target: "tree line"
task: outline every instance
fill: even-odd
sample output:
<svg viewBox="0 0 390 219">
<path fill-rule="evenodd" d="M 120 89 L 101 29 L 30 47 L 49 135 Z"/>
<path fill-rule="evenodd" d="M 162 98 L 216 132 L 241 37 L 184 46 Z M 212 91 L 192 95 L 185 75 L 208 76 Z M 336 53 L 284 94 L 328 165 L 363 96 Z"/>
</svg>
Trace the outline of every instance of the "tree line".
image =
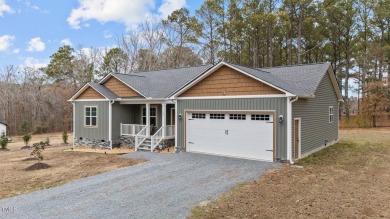
<svg viewBox="0 0 390 219">
<path fill-rule="evenodd" d="M 10 65 L 4 66 L 0 71 L 0 112 L 10 124 L 11 133 L 16 133 L 23 122 L 27 122 L 31 130 L 43 129 L 50 131 L 58 131 L 71 128 L 71 104 L 65 101 L 73 92 L 85 83 L 98 80 L 107 74 L 113 72 L 126 74 L 135 72 L 191 66 L 209 63 L 214 64 L 221 60 L 254 68 L 322 62 L 330 62 L 337 78 L 339 86 L 343 91 L 344 101 L 342 107 L 347 120 L 351 112 L 350 99 L 351 91 L 358 94 L 358 112 L 361 117 L 359 121 L 363 121 L 374 126 L 378 116 L 389 111 L 390 96 L 386 81 L 390 68 L 390 0 L 211 0 L 207 0 L 192 14 L 185 7 L 171 13 L 166 19 L 158 21 L 146 21 L 137 28 L 116 37 L 116 48 L 74 48 L 66 45 L 59 48 L 50 58 L 50 62 L 45 68 L 18 67 Z M 358 87 L 350 85 L 351 80 L 356 80 Z"/>
</svg>

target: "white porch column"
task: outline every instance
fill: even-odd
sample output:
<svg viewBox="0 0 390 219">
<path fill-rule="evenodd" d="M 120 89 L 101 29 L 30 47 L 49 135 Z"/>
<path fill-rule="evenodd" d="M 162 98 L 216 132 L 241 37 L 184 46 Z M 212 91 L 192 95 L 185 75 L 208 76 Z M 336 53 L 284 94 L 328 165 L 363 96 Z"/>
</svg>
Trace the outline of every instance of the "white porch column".
<svg viewBox="0 0 390 219">
<path fill-rule="evenodd" d="M 146 127 L 147 125 L 146 132 L 147 132 L 146 135 L 148 137 L 150 137 L 150 104 L 148 103 L 146 103 Z"/>
<path fill-rule="evenodd" d="M 162 135 L 163 139 L 165 137 L 165 133 L 166 119 L 166 103 L 162 103 L 162 127 L 163 127 L 162 131 Z"/>
</svg>

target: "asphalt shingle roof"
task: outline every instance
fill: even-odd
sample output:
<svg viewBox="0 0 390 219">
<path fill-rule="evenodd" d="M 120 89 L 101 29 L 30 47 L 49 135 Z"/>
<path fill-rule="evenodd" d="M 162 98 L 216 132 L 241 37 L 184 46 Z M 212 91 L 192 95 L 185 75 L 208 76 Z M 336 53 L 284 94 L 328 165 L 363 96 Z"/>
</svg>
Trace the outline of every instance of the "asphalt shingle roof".
<svg viewBox="0 0 390 219">
<path fill-rule="evenodd" d="M 88 83 L 91 87 L 98 91 L 98 92 L 104 96 L 109 99 L 114 99 L 118 98 L 118 96 L 110 90 L 104 86 L 100 84 L 96 83 Z"/>
<path fill-rule="evenodd" d="M 310 64 L 304 65 L 288 66 L 268 68 L 259 68 L 258 70 L 264 71 L 268 72 L 273 75 L 280 78 L 295 88 L 300 90 L 300 92 L 291 92 L 299 96 L 314 96 L 317 89 L 322 79 L 326 73 L 331 63 L 319 63 L 317 64 Z"/>
<path fill-rule="evenodd" d="M 255 69 L 228 63 L 228 64 L 235 68 L 285 91 L 301 97 L 307 97 L 314 96 L 319 84 L 329 68 L 330 63 L 326 63 L 302 65 Z M 146 97 L 157 98 L 166 98 L 200 76 L 209 69 L 213 67 L 213 65 L 202 65 L 204 66 L 191 67 L 172 69 L 125 74 L 112 74 L 116 77 Z M 109 99 L 115 99 L 119 97 L 102 85 L 94 83 L 89 84 Z"/>
<path fill-rule="evenodd" d="M 197 77 L 213 66 L 211 65 L 203 65 L 201 66 L 172 69 L 155 71 L 143 72 L 136 73 L 130 74 L 112 74 L 116 77 L 146 97 L 159 98 L 167 98 L 171 94 L 179 89 L 184 85 L 193 79 Z"/>
</svg>

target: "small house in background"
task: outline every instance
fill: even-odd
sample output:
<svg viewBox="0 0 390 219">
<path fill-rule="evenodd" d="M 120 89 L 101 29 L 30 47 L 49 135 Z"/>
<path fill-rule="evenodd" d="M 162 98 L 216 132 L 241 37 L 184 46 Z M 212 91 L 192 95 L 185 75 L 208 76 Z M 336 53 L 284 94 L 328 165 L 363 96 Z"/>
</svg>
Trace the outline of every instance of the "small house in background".
<svg viewBox="0 0 390 219">
<path fill-rule="evenodd" d="M 8 126 L 5 121 L 3 117 L 0 115 L 0 136 L 4 131 L 5 136 L 7 134 L 6 131 L 7 126 Z"/>
<path fill-rule="evenodd" d="M 154 151 L 165 147 L 174 146 L 175 151 L 183 151 L 268 161 L 295 161 L 338 141 L 338 121 L 339 103 L 342 99 L 338 85 L 330 63 L 325 63 L 256 69 L 223 62 L 214 65 L 210 65 L 126 74 L 109 74 L 97 83 L 88 83 L 75 93 L 69 100 L 73 103 L 74 146 L 85 146 L 111 148 L 119 145 L 133 147 L 137 150 Z"/>
</svg>

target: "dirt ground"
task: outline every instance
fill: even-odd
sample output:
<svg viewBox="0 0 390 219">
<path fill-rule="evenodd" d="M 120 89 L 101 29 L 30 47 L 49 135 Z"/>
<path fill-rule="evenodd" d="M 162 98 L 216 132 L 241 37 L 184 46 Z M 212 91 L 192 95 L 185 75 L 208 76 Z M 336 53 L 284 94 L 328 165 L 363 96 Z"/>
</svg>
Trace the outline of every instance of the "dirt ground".
<svg viewBox="0 0 390 219">
<path fill-rule="evenodd" d="M 293 167 L 286 165 L 278 169 L 272 169 L 255 182 L 239 185 L 219 199 L 203 207 L 198 207 L 193 210 L 192 218 L 390 218 L 390 128 L 381 128 L 377 129 L 352 129 L 340 131 L 340 142 L 300 161 Z"/>
<path fill-rule="evenodd" d="M 129 166 L 144 162 L 144 160 L 121 158 L 115 155 L 109 154 L 70 152 L 64 152 L 64 150 L 71 149 L 72 142 L 68 145 L 62 145 L 61 133 L 56 133 L 52 134 L 33 135 L 29 145 L 42 141 L 49 137 L 51 146 L 47 147 L 43 152 L 44 160 L 41 162 L 50 165 L 50 168 L 30 171 L 23 170 L 38 162 L 30 157 L 31 150 L 21 150 L 24 144 L 20 137 L 13 137 L 13 142 L 8 144 L 9 151 L 0 151 L 0 171 L 1 175 L 0 182 L 0 199 L 51 187 L 67 183 L 76 179 L 98 174 L 104 172 L 127 166 Z"/>
</svg>

